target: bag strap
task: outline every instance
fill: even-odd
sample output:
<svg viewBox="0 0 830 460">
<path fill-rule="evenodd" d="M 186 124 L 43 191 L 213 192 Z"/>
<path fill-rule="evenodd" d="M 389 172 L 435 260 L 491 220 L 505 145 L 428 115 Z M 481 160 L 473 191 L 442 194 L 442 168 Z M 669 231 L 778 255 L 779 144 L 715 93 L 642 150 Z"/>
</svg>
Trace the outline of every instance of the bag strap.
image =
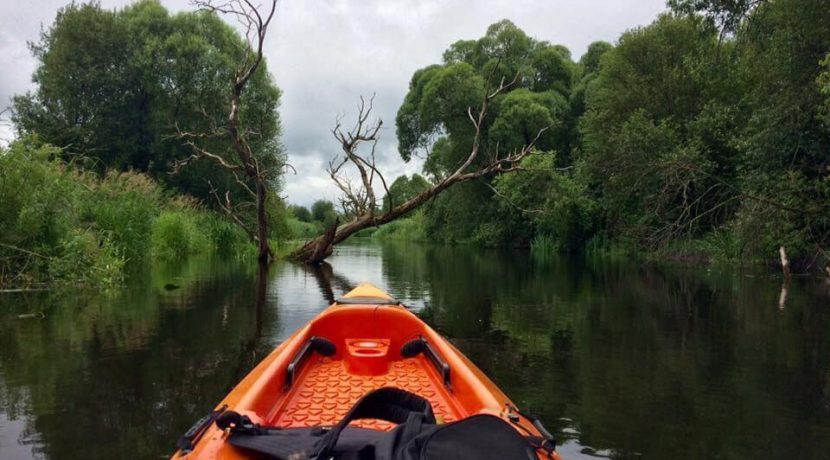
<svg viewBox="0 0 830 460">
<path fill-rule="evenodd" d="M 414 418 L 418 419 L 423 423 L 435 424 L 436 420 L 431 405 L 429 401 L 413 393 L 395 387 L 384 387 L 368 393 L 361 398 L 349 411 L 339 423 L 332 427 L 331 431 L 322 438 L 314 454 L 311 458 L 316 459 L 327 459 L 327 455 L 331 453 L 336 445 L 341 433 L 352 421 L 362 419 L 378 419 L 398 424 L 402 424 Z"/>
</svg>

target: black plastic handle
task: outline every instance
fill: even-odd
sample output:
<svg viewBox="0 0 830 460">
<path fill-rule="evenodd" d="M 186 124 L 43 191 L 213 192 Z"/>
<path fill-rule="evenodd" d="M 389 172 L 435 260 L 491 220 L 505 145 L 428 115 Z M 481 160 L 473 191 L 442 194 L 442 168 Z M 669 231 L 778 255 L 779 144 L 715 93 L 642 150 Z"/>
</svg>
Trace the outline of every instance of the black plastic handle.
<svg viewBox="0 0 830 460">
<path fill-rule="evenodd" d="M 451 388 L 451 372 L 449 364 L 445 361 L 440 356 L 430 344 L 424 340 L 425 344 L 425 352 L 427 356 L 439 372 L 441 373 L 444 385 L 448 388 Z"/>
<path fill-rule="evenodd" d="M 404 344 L 401 348 L 401 355 L 405 358 L 410 358 L 416 356 L 421 353 L 424 353 L 441 375 L 445 386 L 451 390 L 451 372 L 449 364 L 442 358 L 423 336 L 420 336 Z"/>
<path fill-rule="evenodd" d="M 186 433 L 179 438 L 175 446 L 184 453 L 190 452 L 206 430 L 227 408 L 227 404 L 215 410 L 196 421 Z"/>
<path fill-rule="evenodd" d="M 285 384 L 286 390 L 292 386 L 300 368 L 305 360 L 315 351 L 325 356 L 333 356 L 336 352 L 336 346 L 330 341 L 321 337 L 312 336 L 301 348 L 295 355 L 287 366 Z"/>
</svg>

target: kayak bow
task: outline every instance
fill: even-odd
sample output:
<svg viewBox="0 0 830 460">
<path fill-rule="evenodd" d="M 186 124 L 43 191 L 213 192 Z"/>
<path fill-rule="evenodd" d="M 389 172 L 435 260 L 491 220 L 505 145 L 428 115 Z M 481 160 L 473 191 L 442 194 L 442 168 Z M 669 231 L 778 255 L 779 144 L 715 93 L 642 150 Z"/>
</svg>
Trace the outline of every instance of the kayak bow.
<svg viewBox="0 0 830 460">
<path fill-rule="evenodd" d="M 226 410 L 247 418 L 258 426 L 287 428 L 335 426 L 345 416 L 356 402 L 373 390 L 385 387 L 395 387 L 427 399 L 439 424 L 464 420 L 478 414 L 490 414 L 506 422 L 523 436 L 541 441 L 537 454 L 539 458 L 560 458 L 553 448 L 553 438 L 535 418 L 523 414 L 507 396 L 481 371 L 451 344 L 387 293 L 365 282 L 339 299 L 280 345 L 261 362 L 221 401 L 216 410 L 196 423 L 179 442 L 173 459 L 249 459 L 257 456 L 228 443 L 229 430 L 221 430 L 215 422 Z M 393 429 L 395 424 L 377 419 L 355 420 L 352 425 L 367 429 L 385 431 Z"/>
</svg>

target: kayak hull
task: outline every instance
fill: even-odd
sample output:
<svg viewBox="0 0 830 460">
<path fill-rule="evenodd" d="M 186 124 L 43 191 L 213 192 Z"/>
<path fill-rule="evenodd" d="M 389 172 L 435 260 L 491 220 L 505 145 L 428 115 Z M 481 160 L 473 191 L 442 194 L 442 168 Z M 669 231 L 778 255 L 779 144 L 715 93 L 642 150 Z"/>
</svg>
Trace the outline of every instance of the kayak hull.
<svg viewBox="0 0 830 460">
<path fill-rule="evenodd" d="M 264 425 L 286 427 L 328 426 L 336 424 L 361 396 L 377 388 L 393 386 L 413 392 L 429 400 L 439 422 L 452 422 L 477 414 L 485 413 L 508 419 L 508 407 L 514 405 L 507 396 L 482 372 L 450 343 L 402 305 L 396 305 L 389 295 L 369 285 L 362 285 L 324 311 L 280 345 L 252 370 L 218 405 L 250 417 L 253 422 Z M 173 459 L 244 459 L 252 457 L 225 442 L 228 435 L 212 424 L 206 428 L 190 452 L 176 451 Z M 423 338 L 433 353 L 419 353 L 413 357 L 403 356 L 402 349 L 406 343 Z M 308 344 L 317 337 L 336 345 L 330 356 L 308 351 Z M 357 426 L 382 430 L 392 429 L 391 423 L 375 420 L 361 420 Z M 520 419 L 520 431 L 540 434 L 528 420 Z"/>
</svg>

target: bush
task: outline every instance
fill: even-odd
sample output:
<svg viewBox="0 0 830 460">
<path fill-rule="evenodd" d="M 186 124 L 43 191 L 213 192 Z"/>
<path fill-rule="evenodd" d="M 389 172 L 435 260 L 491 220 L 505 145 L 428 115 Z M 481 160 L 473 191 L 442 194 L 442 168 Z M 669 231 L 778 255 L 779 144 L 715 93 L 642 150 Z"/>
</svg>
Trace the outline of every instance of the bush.
<svg viewBox="0 0 830 460">
<path fill-rule="evenodd" d="M 48 265 L 48 274 L 51 279 L 57 280 L 58 284 L 68 284 L 75 285 L 80 284 L 110 287 L 122 281 L 125 261 L 116 249 L 115 245 L 109 242 L 99 242 L 99 236 L 89 230 L 74 228 L 62 239 L 59 248 L 59 252 Z"/>
<path fill-rule="evenodd" d="M 197 224 L 197 218 L 194 213 L 183 210 L 162 212 L 152 225 L 152 251 L 154 256 L 163 259 L 178 259 L 193 254 L 207 251 L 213 247 L 205 233 L 201 232 Z"/>
<path fill-rule="evenodd" d="M 316 236 L 322 234 L 322 228 L 318 223 L 306 222 L 301 221 L 293 217 L 289 217 L 286 222 L 290 230 L 290 236 L 294 239 L 300 239 L 311 238 Z"/>
<path fill-rule="evenodd" d="M 535 236 L 531 242 L 531 254 L 534 256 L 548 256 L 554 254 L 559 253 L 561 249 L 560 246 L 555 238 L 548 235 L 540 234 Z"/>
<path fill-rule="evenodd" d="M 410 216 L 396 220 L 382 226 L 373 233 L 371 237 L 381 240 L 399 240 L 421 242 L 428 240 L 425 231 L 424 212 L 420 210 L 413 212 Z"/>
<path fill-rule="evenodd" d="M 251 246 L 247 236 L 239 227 L 220 216 L 201 207 L 194 199 L 183 196 L 170 197 L 149 177 L 135 172 L 109 173 L 103 177 L 81 171 L 59 159 L 60 149 L 40 143 L 34 136 L 16 140 L 8 149 L 0 149 L 0 285 L 30 286 L 49 283 L 58 284 L 109 286 L 120 282 L 127 264 L 149 260 L 151 256 L 163 259 L 171 259 L 212 251 L 248 253 L 238 249 Z"/>
<path fill-rule="evenodd" d="M 81 218 L 83 223 L 97 230 L 98 234 L 104 236 L 126 260 L 133 261 L 143 260 L 150 255 L 150 235 L 152 231 L 152 224 L 158 215 L 163 203 L 163 194 L 160 186 L 146 175 L 132 172 L 118 173 L 110 172 L 101 180 L 86 176 L 81 176 L 88 192 L 80 196 Z"/>
<path fill-rule="evenodd" d="M 234 252 L 238 252 L 243 249 L 250 246 L 249 238 L 239 226 L 215 214 L 207 212 L 202 212 L 198 220 L 198 227 L 204 231 L 213 249 L 222 254 L 228 254 Z"/>
</svg>

